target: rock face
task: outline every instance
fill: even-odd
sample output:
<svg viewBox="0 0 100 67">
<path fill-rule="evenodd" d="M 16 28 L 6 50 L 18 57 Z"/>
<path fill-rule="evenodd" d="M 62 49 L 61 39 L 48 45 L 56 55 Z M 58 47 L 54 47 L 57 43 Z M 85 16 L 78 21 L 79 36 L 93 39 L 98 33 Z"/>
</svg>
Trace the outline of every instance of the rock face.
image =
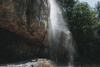
<svg viewBox="0 0 100 67">
<path fill-rule="evenodd" d="M 11 57 L 14 61 L 14 59 L 18 59 L 19 56 L 20 58 L 21 59 L 29 57 L 41 56 L 41 54 L 43 58 L 46 55 L 47 51 L 47 42 L 48 44 L 47 38 L 48 20 L 49 12 L 49 8 L 47 0 L 0 0 L 0 44 L 1 42 L 0 47 L 0 54 L 3 54 L 0 56 L 1 60 L 3 60 L 5 63 L 4 59 L 9 59 L 5 62 L 7 62 L 11 61 Z"/>
</svg>

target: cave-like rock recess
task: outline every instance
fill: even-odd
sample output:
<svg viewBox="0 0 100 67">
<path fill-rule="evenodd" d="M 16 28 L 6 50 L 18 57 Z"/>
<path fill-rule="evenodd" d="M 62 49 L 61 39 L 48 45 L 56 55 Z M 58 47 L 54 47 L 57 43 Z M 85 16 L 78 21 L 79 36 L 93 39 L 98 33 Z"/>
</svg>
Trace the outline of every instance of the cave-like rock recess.
<svg viewBox="0 0 100 67">
<path fill-rule="evenodd" d="M 48 57 L 46 56 L 48 52 L 48 44 L 47 46 L 48 42 L 48 22 L 49 10 L 48 1 L 46 0 L 0 0 L 0 62 L 1 60 L 0 64 L 3 63 L 9 63 L 18 61 L 23 60 L 34 58 L 43 57 L 41 58 L 46 57 L 44 58 Z"/>
</svg>

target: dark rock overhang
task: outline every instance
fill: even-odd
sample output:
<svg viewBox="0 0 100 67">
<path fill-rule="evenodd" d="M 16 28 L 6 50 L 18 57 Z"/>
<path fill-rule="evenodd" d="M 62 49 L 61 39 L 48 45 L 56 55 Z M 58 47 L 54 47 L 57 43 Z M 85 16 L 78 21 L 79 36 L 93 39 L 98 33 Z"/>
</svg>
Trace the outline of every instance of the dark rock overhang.
<svg viewBox="0 0 100 67">
<path fill-rule="evenodd" d="M 0 3 L 0 27 L 4 28 L 16 33 L 16 34 L 21 35 L 27 38 L 39 41 L 42 41 L 42 43 L 45 38 L 47 34 L 47 29 L 45 29 L 45 25 L 43 23 L 44 18 L 47 23 L 48 21 L 48 15 L 50 14 L 46 13 L 50 11 L 45 10 L 49 8 L 45 5 L 47 1 L 44 1 L 44 2 L 41 0 L 41 2 L 36 1 L 35 3 L 34 0 L 31 2 L 31 0 L 27 0 L 26 3 L 22 0 L 22 1 L 17 0 L 13 0 L 13 2 L 9 2 L 8 0 L 2 1 L 4 0 L 0 1 L 1 5 Z M 45 8 L 42 10 L 41 8 Z M 42 7 L 40 8 L 39 5 L 40 6 Z M 21 6 L 22 8 L 22 9 L 20 8 Z M 26 10 L 21 10 L 24 9 Z M 42 13 L 44 14 L 39 14 Z M 23 17 L 24 15 L 24 19 Z M 23 3 L 25 4 L 22 4 Z M 28 12 L 30 13 L 27 13 Z"/>
<path fill-rule="evenodd" d="M 46 0 L 42 0 L 38 1 L 34 0 L 10 0 L 12 1 L 6 0 L 0 0 L 0 47 L 1 45 L 0 50 L 0 61 L 2 61 L 2 63 L 14 62 L 18 60 L 24 60 L 26 58 L 44 57 L 47 55 L 47 49 L 45 49 L 49 46 L 47 45 L 48 43 L 48 30 L 47 32 L 48 26 L 48 21 L 49 11 L 49 7 L 48 7 L 46 2 L 48 1 Z M 43 21 L 44 19 L 47 24 L 46 26 Z"/>
</svg>

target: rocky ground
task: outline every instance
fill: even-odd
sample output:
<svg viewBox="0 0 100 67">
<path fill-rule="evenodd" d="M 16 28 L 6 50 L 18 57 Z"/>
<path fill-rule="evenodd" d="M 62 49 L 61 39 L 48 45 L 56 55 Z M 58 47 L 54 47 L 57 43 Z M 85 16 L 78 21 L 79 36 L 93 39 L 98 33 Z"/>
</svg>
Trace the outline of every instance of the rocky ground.
<svg viewBox="0 0 100 67">
<path fill-rule="evenodd" d="M 100 67 L 100 65 L 90 64 L 92 65 L 87 64 L 81 65 L 67 66 L 63 65 L 59 65 L 59 66 L 55 64 L 49 60 L 43 59 L 38 59 L 36 60 L 35 58 L 34 60 L 24 61 L 13 63 L 4 64 L 0 64 L 0 67 Z"/>
<path fill-rule="evenodd" d="M 39 59 L 37 60 L 25 61 L 13 63 L 7 64 L 1 64 L 0 67 L 52 67 L 52 64 L 50 60 L 43 59 Z"/>
</svg>

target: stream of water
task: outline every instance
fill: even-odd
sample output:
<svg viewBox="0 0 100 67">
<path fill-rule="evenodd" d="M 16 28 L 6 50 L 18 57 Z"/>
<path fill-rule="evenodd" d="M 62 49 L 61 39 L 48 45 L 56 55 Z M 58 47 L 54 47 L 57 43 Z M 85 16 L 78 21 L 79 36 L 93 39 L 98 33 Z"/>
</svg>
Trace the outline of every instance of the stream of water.
<svg viewBox="0 0 100 67">
<path fill-rule="evenodd" d="M 56 62 L 65 62 L 65 63 L 69 65 L 67 66 L 73 66 L 73 62 L 74 58 L 73 53 L 74 55 L 74 48 L 72 44 L 72 35 L 70 31 L 69 32 L 67 22 L 64 21 L 62 14 L 62 12 L 57 3 L 56 0 L 49 0 L 50 8 L 50 16 L 49 27 L 50 31 L 49 29 L 49 34 L 50 38 L 49 36 L 50 40 L 50 56 L 51 60 L 55 61 Z"/>
</svg>

